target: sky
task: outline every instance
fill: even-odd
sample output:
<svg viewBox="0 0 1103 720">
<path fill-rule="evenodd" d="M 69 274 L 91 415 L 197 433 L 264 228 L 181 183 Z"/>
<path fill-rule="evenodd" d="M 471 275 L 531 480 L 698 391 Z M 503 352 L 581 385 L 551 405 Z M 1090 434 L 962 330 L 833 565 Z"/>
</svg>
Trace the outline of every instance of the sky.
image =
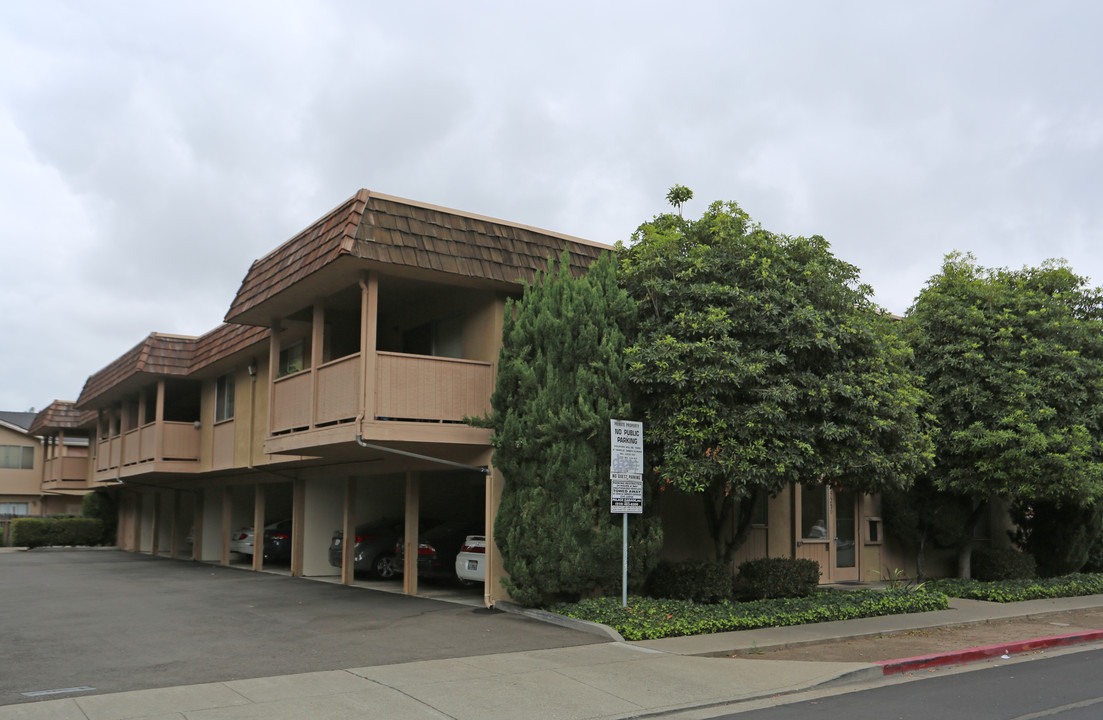
<svg viewBox="0 0 1103 720">
<path fill-rule="evenodd" d="M 1080 274 L 1103 283 L 1103 6 L 1095 0 L 899 2 L 798 1 L 517 3 L 294 1 L 11 0 L 0 4 L 0 293 L 6 330 L 0 349 L 0 409 L 22 411 L 77 397 L 86 379 L 153 331 L 199 336 L 219 325 L 249 265 L 362 188 L 526 224 L 612 244 L 669 207 L 664 196 L 674 183 L 695 191 L 683 214 L 696 218 L 715 200 L 735 201 L 766 229 L 786 235 L 823 235 L 837 256 L 857 266 L 883 308 L 902 315 L 951 251 L 973 252 L 981 265 L 1019 267 L 1062 257 Z"/>
</svg>

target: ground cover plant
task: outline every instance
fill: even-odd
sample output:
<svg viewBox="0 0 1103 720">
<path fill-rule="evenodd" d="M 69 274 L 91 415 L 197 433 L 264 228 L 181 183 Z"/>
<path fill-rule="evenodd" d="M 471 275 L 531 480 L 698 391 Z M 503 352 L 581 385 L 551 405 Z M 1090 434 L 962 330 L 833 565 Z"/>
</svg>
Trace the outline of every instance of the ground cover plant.
<svg viewBox="0 0 1103 720">
<path fill-rule="evenodd" d="M 895 590 L 861 590 L 853 591 L 821 590 L 808 597 L 703 604 L 690 601 L 634 597 L 629 599 L 628 608 L 622 608 L 619 599 L 609 597 L 585 599 L 575 603 L 562 603 L 548 607 L 551 611 L 574 618 L 604 624 L 613 628 L 628 641 L 784 626 L 888 615 L 942 610 L 948 607 L 948 596 L 936 591 Z"/>
<path fill-rule="evenodd" d="M 1045 598 L 1070 597 L 1097 594 L 1103 594 L 1103 573 L 1073 573 L 1058 577 L 1013 579 L 985 582 L 975 580 L 953 579 L 941 579 L 930 581 L 927 587 L 951 597 L 997 602 L 1012 602 Z"/>
</svg>

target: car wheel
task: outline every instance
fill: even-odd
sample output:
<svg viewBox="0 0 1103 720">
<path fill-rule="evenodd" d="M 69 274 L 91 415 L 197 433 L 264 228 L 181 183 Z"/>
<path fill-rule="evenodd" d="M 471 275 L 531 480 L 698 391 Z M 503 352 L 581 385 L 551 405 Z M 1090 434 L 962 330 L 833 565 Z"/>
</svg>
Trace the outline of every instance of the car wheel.
<svg viewBox="0 0 1103 720">
<path fill-rule="evenodd" d="M 372 569 L 372 575 L 377 578 L 386 580 L 394 578 L 397 574 L 396 557 L 392 554 L 385 554 L 377 557 L 374 561 Z"/>
</svg>

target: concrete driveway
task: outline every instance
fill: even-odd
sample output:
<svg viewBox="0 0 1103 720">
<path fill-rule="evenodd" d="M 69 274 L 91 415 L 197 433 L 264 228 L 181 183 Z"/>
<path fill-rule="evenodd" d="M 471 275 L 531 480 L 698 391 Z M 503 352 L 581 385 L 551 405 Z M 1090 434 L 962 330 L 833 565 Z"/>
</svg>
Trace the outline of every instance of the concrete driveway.
<svg viewBox="0 0 1103 720">
<path fill-rule="evenodd" d="M 34 701 L 23 693 L 88 686 L 101 693 L 470 656 L 584 645 L 603 641 L 598 637 L 507 614 L 438 601 L 236 569 L 113 551 L 35 551 L 0 553 L 0 648 L 0 705 Z"/>
</svg>

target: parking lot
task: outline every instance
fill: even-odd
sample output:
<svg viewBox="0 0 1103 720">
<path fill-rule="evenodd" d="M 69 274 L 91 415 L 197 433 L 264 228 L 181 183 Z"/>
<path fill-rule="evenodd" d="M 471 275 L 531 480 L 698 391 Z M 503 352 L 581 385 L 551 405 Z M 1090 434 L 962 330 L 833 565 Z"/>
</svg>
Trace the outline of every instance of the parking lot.
<svg viewBox="0 0 1103 720">
<path fill-rule="evenodd" d="M 599 643 L 598 637 L 479 607 L 273 574 L 106 550 L 0 552 L 3 666 L 0 676 L 0 705 L 35 701 L 23 693 L 82 687 L 100 693 L 445 658 Z"/>
</svg>

